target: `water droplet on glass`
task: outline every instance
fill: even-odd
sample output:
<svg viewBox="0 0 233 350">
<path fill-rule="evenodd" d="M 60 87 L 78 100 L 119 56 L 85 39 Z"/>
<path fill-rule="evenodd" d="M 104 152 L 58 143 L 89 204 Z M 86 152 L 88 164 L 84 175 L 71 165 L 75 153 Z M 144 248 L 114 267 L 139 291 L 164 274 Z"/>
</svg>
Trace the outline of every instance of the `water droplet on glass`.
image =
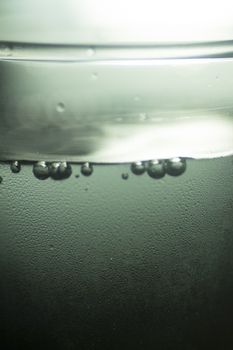
<svg viewBox="0 0 233 350">
<path fill-rule="evenodd" d="M 66 179 L 70 177 L 72 173 L 72 168 L 70 164 L 66 162 L 54 162 L 50 164 L 49 168 L 50 176 L 55 180 L 61 180 Z"/>
<path fill-rule="evenodd" d="M 150 177 L 157 179 L 159 179 L 165 176 L 165 165 L 164 161 L 160 160 L 151 160 L 148 165 L 148 167 L 147 172 Z"/>
<path fill-rule="evenodd" d="M 89 163 L 88 162 L 84 163 L 81 167 L 81 173 L 85 176 L 90 176 L 93 172 L 93 166 Z"/>
<path fill-rule="evenodd" d="M 172 176 L 178 176 L 184 173 L 186 169 L 186 160 L 178 157 L 177 158 L 173 158 L 166 161 L 166 170 L 167 174 L 171 175 Z"/>
<path fill-rule="evenodd" d="M 65 111 L 65 107 L 64 103 L 61 102 L 57 104 L 56 109 L 58 113 L 63 113 Z"/>
<path fill-rule="evenodd" d="M 0 185 L 3 181 L 3 179 L 1 175 L 0 178 Z"/>
<path fill-rule="evenodd" d="M 128 180 L 129 176 L 129 174 L 127 173 L 122 173 L 121 177 L 122 177 L 123 180 Z"/>
<path fill-rule="evenodd" d="M 33 172 L 36 178 L 41 179 L 39 180 L 44 180 L 48 178 L 50 174 L 49 173 L 49 168 L 48 164 L 44 161 L 39 161 L 33 165 Z"/>
<path fill-rule="evenodd" d="M 87 56 L 90 57 L 94 56 L 95 54 L 95 49 L 91 48 L 88 48 L 86 52 Z"/>
<path fill-rule="evenodd" d="M 136 175 L 142 175 L 145 171 L 146 170 L 145 165 L 143 162 L 139 161 L 132 163 L 131 167 L 131 171 Z"/>
<path fill-rule="evenodd" d="M 10 168 L 13 174 L 14 173 L 19 173 L 21 169 L 21 165 L 19 161 L 15 161 L 11 163 Z"/>
</svg>

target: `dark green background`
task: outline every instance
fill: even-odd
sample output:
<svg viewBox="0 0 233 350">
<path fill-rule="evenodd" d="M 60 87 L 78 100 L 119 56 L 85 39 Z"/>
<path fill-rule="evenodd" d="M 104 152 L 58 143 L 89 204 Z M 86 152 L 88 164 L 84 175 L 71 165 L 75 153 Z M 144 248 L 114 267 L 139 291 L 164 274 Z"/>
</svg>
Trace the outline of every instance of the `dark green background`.
<svg viewBox="0 0 233 350">
<path fill-rule="evenodd" d="M 168 176 L 161 180 L 153 180 L 146 175 L 138 176 L 131 174 L 127 181 L 121 178 L 121 173 L 128 171 L 129 165 L 96 166 L 93 175 L 89 178 L 82 177 L 74 178 L 81 168 L 77 165 L 73 166 L 74 173 L 70 179 L 63 181 L 39 181 L 33 176 L 31 165 L 25 165 L 19 174 L 11 174 L 8 164 L 0 164 L 0 174 L 3 178 L 0 188 L 0 309 L 2 349 L 62 349 L 233 349 L 233 156 L 214 160 L 188 161 L 186 174 L 176 178 Z"/>
</svg>

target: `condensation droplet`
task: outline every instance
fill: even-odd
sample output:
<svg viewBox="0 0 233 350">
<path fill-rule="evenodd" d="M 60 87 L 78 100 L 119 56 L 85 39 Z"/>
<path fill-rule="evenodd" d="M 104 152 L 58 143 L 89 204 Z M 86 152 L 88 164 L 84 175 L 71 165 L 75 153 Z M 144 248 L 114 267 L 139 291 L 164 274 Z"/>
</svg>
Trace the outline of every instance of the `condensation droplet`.
<svg viewBox="0 0 233 350">
<path fill-rule="evenodd" d="M 55 162 L 50 164 L 49 169 L 50 176 L 55 180 L 61 180 L 66 179 L 70 177 L 72 173 L 72 168 L 70 164 L 66 162 Z"/>
<path fill-rule="evenodd" d="M 93 172 L 93 166 L 88 162 L 84 163 L 81 167 L 81 173 L 85 176 L 90 176 Z"/>
<path fill-rule="evenodd" d="M 128 180 L 129 176 L 129 174 L 127 173 L 122 173 L 121 177 L 122 177 L 123 180 Z"/>
<path fill-rule="evenodd" d="M 157 179 L 163 178 L 164 177 L 166 172 L 165 171 L 165 165 L 164 161 L 160 160 L 151 160 L 148 165 L 148 167 L 147 172 L 150 177 Z"/>
<path fill-rule="evenodd" d="M 21 165 L 19 161 L 13 161 L 10 166 L 10 168 L 13 174 L 14 173 L 19 173 L 21 169 Z"/>
<path fill-rule="evenodd" d="M 144 163 L 140 161 L 138 161 L 133 163 L 132 162 L 131 169 L 132 173 L 134 173 L 136 175 L 141 175 L 145 172 L 146 168 Z"/>
<path fill-rule="evenodd" d="M 0 178 L 0 185 L 3 181 L 3 179 L 1 175 Z"/>
<path fill-rule="evenodd" d="M 61 102 L 57 104 L 56 109 L 58 113 L 63 113 L 65 111 L 65 107 L 64 103 Z"/>
<path fill-rule="evenodd" d="M 48 178 L 50 174 L 49 173 L 49 168 L 48 164 L 44 161 L 39 161 L 33 165 L 33 172 L 36 178 L 41 179 L 39 180 L 44 180 Z"/>
<path fill-rule="evenodd" d="M 178 176 L 184 173 L 186 169 L 186 160 L 178 157 L 177 158 L 173 158 L 166 161 L 166 170 L 167 174 L 171 175 L 172 176 Z"/>
<path fill-rule="evenodd" d="M 95 49 L 93 48 L 88 48 L 86 52 L 86 55 L 89 57 L 91 57 L 95 55 Z"/>
</svg>

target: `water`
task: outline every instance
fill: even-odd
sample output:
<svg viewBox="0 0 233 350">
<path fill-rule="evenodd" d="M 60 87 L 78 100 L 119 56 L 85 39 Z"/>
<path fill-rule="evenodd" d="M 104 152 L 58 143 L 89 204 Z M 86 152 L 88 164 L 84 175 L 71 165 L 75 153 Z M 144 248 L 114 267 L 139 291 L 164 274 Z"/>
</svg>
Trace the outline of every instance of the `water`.
<svg viewBox="0 0 233 350">
<path fill-rule="evenodd" d="M 10 168 L 13 174 L 14 173 L 19 173 L 21 169 L 21 165 L 19 161 L 15 161 L 11 163 Z"/>
<path fill-rule="evenodd" d="M 145 163 L 140 161 L 132 163 L 131 168 L 132 173 L 136 175 L 142 175 L 145 171 L 146 170 Z"/>
<path fill-rule="evenodd" d="M 84 163 L 81 167 L 81 173 L 85 176 L 89 176 L 93 173 L 93 169 L 94 170 L 92 165 L 89 163 L 88 162 Z"/>
<path fill-rule="evenodd" d="M 43 180 L 47 179 L 50 175 L 49 166 L 45 161 L 39 161 L 33 165 L 33 172 L 36 178 Z"/>
</svg>

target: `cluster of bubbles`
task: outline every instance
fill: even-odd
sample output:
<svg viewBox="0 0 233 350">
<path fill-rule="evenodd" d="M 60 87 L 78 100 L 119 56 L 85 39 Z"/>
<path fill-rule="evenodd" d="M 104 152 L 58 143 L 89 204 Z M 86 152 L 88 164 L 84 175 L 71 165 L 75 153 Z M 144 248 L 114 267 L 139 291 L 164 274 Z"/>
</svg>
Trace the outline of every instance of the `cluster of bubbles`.
<svg viewBox="0 0 233 350">
<path fill-rule="evenodd" d="M 64 161 L 62 162 L 53 162 L 39 161 L 33 164 L 33 170 L 32 170 L 35 177 L 41 180 L 44 180 L 49 178 L 49 177 L 55 180 L 61 180 L 66 179 L 70 177 L 72 173 L 72 167 L 70 163 Z M 82 175 L 86 176 L 90 176 L 93 172 L 93 166 L 89 163 L 87 162 L 81 165 L 81 171 Z M 21 165 L 19 161 L 13 161 L 10 166 L 12 172 L 15 173 L 19 173 L 21 169 Z"/>
<path fill-rule="evenodd" d="M 148 162 L 144 162 L 140 161 L 132 163 L 131 166 L 131 170 L 133 174 L 138 175 L 143 175 L 146 171 L 148 175 L 152 178 L 157 179 L 161 179 L 167 174 L 171 176 L 178 176 L 184 173 L 186 169 L 186 160 L 182 158 L 174 158 L 166 160 L 151 160 Z M 123 179 L 123 175 L 122 173 L 122 177 Z"/>
<path fill-rule="evenodd" d="M 41 179 L 39 180 L 44 180 L 50 177 L 55 180 L 61 180 L 66 179 L 70 177 L 72 173 L 72 168 L 70 163 L 64 162 L 54 162 L 50 163 L 43 161 L 42 161 L 35 163 L 33 166 L 33 172 L 36 178 Z M 93 172 L 93 167 L 89 162 L 82 164 L 81 169 L 81 173 L 85 176 L 90 176 Z"/>
<path fill-rule="evenodd" d="M 152 178 L 157 179 L 161 179 L 167 174 L 171 176 L 178 176 L 184 173 L 186 169 L 186 160 L 178 157 L 166 160 L 152 160 L 144 162 L 142 161 L 138 161 L 131 164 L 131 170 L 133 174 L 137 175 L 141 175 L 146 172 Z M 66 179 L 70 177 L 72 173 L 72 167 L 70 163 L 64 161 L 60 162 L 54 162 L 38 161 L 33 164 L 33 173 L 37 179 L 44 180 L 49 178 L 49 177 L 55 180 L 61 180 Z M 93 172 L 93 165 L 88 162 L 81 164 L 81 174 L 85 176 L 90 176 Z M 10 166 L 12 173 L 19 173 L 21 169 L 21 165 L 19 161 L 13 161 Z M 129 177 L 129 173 L 122 173 L 122 180 L 127 180 Z M 0 184 L 2 180 L 0 177 Z M 80 177 L 77 174 L 76 177 Z"/>
</svg>

